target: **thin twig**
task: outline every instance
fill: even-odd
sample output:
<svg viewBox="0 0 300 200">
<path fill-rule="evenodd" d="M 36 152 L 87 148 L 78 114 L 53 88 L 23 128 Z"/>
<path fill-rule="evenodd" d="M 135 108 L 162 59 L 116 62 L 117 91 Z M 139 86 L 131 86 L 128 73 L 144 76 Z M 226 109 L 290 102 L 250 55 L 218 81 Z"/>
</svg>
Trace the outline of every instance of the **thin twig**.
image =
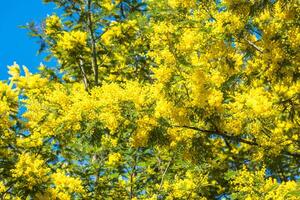
<svg viewBox="0 0 300 200">
<path fill-rule="evenodd" d="M 249 40 L 245 38 L 244 39 L 245 41 L 254 48 L 261 53 L 263 53 L 263 50 L 255 44 Z"/>
<path fill-rule="evenodd" d="M 172 159 L 172 157 L 169 161 L 167 166 L 162 175 L 162 176 L 159 189 L 160 191 L 162 189 L 162 185 L 163 185 L 164 178 L 170 166 Z"/>
<path fill-rule="evenodd" d="M 79 61 L 79 65 L 83 79 L 84 87 L 85 85 L 85 89 L 87 92 L 89 87 L 88 83 L 88 79 L 84 69 L 83 62 L 81 58 Z"/>
<path fill-rule="evenodd" d="M 228 133 L 226 132 L 222 132 L 214 130 L 210 130 L 202 129 L 197 127 L 187 126 L 172 126 L 174 127 L 181 128 L 185 128 L 197 131 L 203 132 L 205 133 L 218 135 L 223 137 L 223 138 L 239 142 L 250 145 L 254 146 L 263 147 L 255 141 L 250 141 L 239 137 Z M 300 154 L 298 153 L 292 153 L 284 150 L 282 155 L 290 156 L 300 158 Z"/>
</svg>

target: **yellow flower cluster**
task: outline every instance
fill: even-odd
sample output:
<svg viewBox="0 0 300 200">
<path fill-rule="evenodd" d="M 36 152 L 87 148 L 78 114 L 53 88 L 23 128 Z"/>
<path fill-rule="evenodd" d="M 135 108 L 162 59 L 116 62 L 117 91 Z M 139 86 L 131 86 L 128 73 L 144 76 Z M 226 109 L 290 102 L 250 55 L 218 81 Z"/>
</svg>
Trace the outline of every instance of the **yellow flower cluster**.
<svg viewBox="0 0 300 200">
<path fill-rule="evenodd" d="M 124 33 L 128 34 L 131 36 L 138 30 L 137 25 L 137 21 L 135 20 L 129 20 L 123 23 L 112 22 L 109 27 L 108 26 L 103 34 L 102 33 L 101 39 L 104 44 L 108 46 L 112 45 L 113 41 L 116 40 L 124 39 Z"/>
<path fill-rule="evenodd" d="M 56 34 L 61 30 L 63 26 L 61 21 L 59 17 L 56 15 L 52 15 L 48 17 L 47 18 L 45 21 L 45 33 L 50 36 L 54 34 Z"/>
<path fill-rule="evenodd" d="M 44 160 L 39 155 L 35 155 L 28 153 L 23 153 L 19 155 L 19 159 L 15 166 L 15 168 L 11 170 L 13 178 L 18 178 L 18 180 L 22 180 L 19 184 L 24 184 L 24 187 L 31 189 L 35 186 L 45 183 L 49 180 L 48 173 L 49 175 L 50 170 L 46 165 Z"/>
<path fill-rule="evenodd" d="M 7 132 L 9 127 L 15 123 L 15 121 L 13 120 L 11 120 L 10 116 L 17 112 L 18 104 L 18 94 L 17 90 L 13 89 L 12 88 L 12 87 L 7 85 L 2 82 L 0 82 L 0 117 L 1 115 L 0 122 L 0 127 L 6 134 Z"/>
<path fill-rule="evenodd" d="M 276 199 L 281 200 L 295 200 L 298 198 L 290 194 L 293 192 L 299 191 L 299 186 L 296 182 L 292 181 L 283 182 L 279 184 L 276 179 L 270 178 L 265 178 L 265 168 L 254 172 L 248 171 L 244 165 L 243 169 L 238 172 L 232 180 L 231 183 L 234 187 L 235 192 L 232 196 L 238 199 L 261 200 L 261 199 L 268 200 Z"/>
<path fill-rule="evenodd" d="M 171 141 L 170 147 L 176 147 L 178 144 L 183 143 L 188 146 L 191 145 L 192 140 L 195 136 L 196 135 L 196 131 L 182 128 L 169 128 L 167 132 L 169 137 Z"/>
<path fill-rule="evenodd" d="M 180 41 L 178 45 L 176 45 L 176 47 L 183 55 L 187 55 L 188 56 L 193 52 L 194 52 L 199 49 L 199 48 L 204 40 L 204 35 L 196 29 L 186 29 L 183 33 L 180 39 Z"/>
<path fill-rule="evenodd" d="M 101 5 L 104 6 L 102 7 L 109 11 L 111 11 L 122 1 L 120 0 L 103 0 Z"/>
<path fill-rule="evenodd" d="M 187 8 L 191 8 L 195 6 L 196 5 L 196 1 L 192 0 L 168 0 L 168 5 L 172 8 L 174 9 L 180 7 Z"/>
<path fill-rule="evenodd" d="M 23 90 L 27 90 L 34 93 L 39 93 L 41 88 L 42 88 L 50 81 L 46 78 L 42 78 L 40 74 L 31 74 L 26 66 L 23 66 L 23 70 L 25 74 L 25 76 L 20 76 L 20 70 L 21 72 L 19 65 L 16 63 L 14 63 L 14 65 L 8 67 L 9 69 L 9 73 L 11 76 L 10 81 L 11 79 L 11 83 L 15 84 L 19 87 L 16 88 L 22 88 Z"/>
<path fill-rule="evenodd" d="M 167 192 L 168 195 L 167 195 L 166 199 L 170 200 L 175 199 L 193 199 L 206 200 L 206 198 L 202 196 L 201 197 L 201 193 L 198 193 L 199 189 L 203 187 L 206 187 L 208 183 L 207 176 L 190 171 L 187 171 L 184 176 L 184 178 L 175 177 L 174 181 L 171 182 L 167 181 L 162 184 L 163 191 Z M 198 175 L 196 179 L 196 174 Z"/>
<path fill-rule="evenodd" d="M 62 50 L 63 51 L 69 51 L 74 52 L 79 51 L 86 48 L 87 40 L 87 34 L 86 32 L 78 31 L 72 31 L 68 32 L 64 31 L 59 37 L 59 39 L 57 43 L 57 48 Z"/>
<path fill-rule="evenodd" d="M 222 104 L 223 100 L 223 93 L 219 90 L 218 90 L 215 89 L 211 91 L 208 98 L 208 105 L 212 107 L 220 108 Z"/>
<path fill-rule="evenodd" d="M 49 152 L 55 142 L 60 145 L 60 153 L 68 160 L 69 153 L 65 149 L 74 148 L 80 152 L 87 153 L 86 159 L 91 159 L 91 174 L 96 174 L 94 169 L 104 168 L 102 177 L 97 177 L 98 188 L 92 178 L 81 179 L 73 177 L 73 165 L 67 165 L 67 171 L 58 171 L 52 174 L 42 158 L 30 153 L 21 153 L 13 171 L 13 179 L 22 180 L 28 189 L 32 189 L 47 182 L 48 189 L 37 195 L 39 200 L 43 196 L 47 199 L 80 199 L 84 193 L 83 180 L 98 191 L 108 189 L 104 194 L 113 198 L 127 195 L 130 184 L 132 190 L 140 190 L 134 185 L 146 180 L 143 192 L 135 191 L 132 199 L 147 198 L 151 199 L 160 198 L 159 194 L 154 194 L 157 188 L 165 199 L 205 199 L 202 195 L 212 196 L 211 191 L 221 193 L 228 189 L 233 191 L 232 197 L 239 199 L 292 199 L 291 192 L 299 190 L 297 183 L 290 181 L 278 183 L 275 179 L 265 179 L 265 169 L 252 172 L 245 168 L 237 172 L 237 176 L 231 179 L 232 187 L 225 185 L 221 172 L 227 171 L 228 165 L 237 166 L 246 159 L 251 163 L 261 165 L 267 155 L 278 156 L 286 163 L 293 162 L 294 156 L 300 153 L 299 146 L 299 60 L 297 56 L 299 45 L 299 28 L 294 27 L 299 6 L 279 0 L 265 7 L 256 1 L 225 0 L 220 2 L 183 0 L 153 1 L 149 0 L 149 10 L 154 9 L 146 17 L 136 14 L 142 19 L 127 19 L 120 22 L 112 22 L 104 31 L 96 46 L 101 84 L 94 88 L 91 83 L 88 93 L 81 83 L 75 83 L 81 78 L 79 73 L 72 84 L 50 81 L 38 75 L 33 75 L 24 67 L 25 76 L 20 76 L 20 67 L 16 64 L 10 67 L 10 85 L 0 82 L 0 127 L 3 132 L 0 139 L 0 145 L 5 144 L 4 138 L 13 137 L 13 147 L 25 149 L 29 151 L 39 148 L 43 152 Z M 82 60 L 90 81 L 92 74 L 88 34 L 79 30 L 61 31 L 62 23 L 56 15 L 47 18 L 45 32 L 55 40 L 51 49 L 61 61 L 62 67 L 70 74 L 79 72 L 77 63 Z M 128 151 L 134 152 L 131 156 L 147 154 L 138 163 L 151 160 L 148 167 L 138 166 L 133 178 L 124 180 L 121 164 L 128 165 Z M 27 132 L 23 136 L 13 135 L 14 126 L 19 124 L 12 118 L 17 114 L 19 93 L 25 97 L 22 102 L 26 109 L 20 120 L 21 130 Z M 99 7 L 104 13 L 111 12 L 120 1 L 104 0 Z M 204 160 L 203 169 L 213 169 L 212 173 L 197 173 L 191 170 Z M 144 171 L 155 178 L 143 179 L 138 173 Z M 184 165 L 185 170 L 174 173 L 178 163 Z M 171 153 L 174 158 L 166 170 L 163 162 L 171 159 Z M 269 159 L 270 167 L 283 165 Z M 162 156 L 158 155 L 161 148 L 170 153 Z M 6 181 L 0 183 L 0 192 L 5 190 Z M 0 154 L 8 155 L 7 150 L 1 150 Z M 154 189 L 150 184 L 160 185 Z M 154 139 L 163 143 L 154 144 Z M 82 147 L 77 145 L 86 141 Z M 57 32 L 57 38 L 51 36 Z M 288 173 L 295 173 L 294 168 Z M 90 144 L 97 146 L 90 148 Z"/>
<path fill-rule="evenodd" d="M 7 189 L 2 181 L 0 181 L 0 193 L 2 193 L 6 191 L 6 189 Z"/>
<path fill-rule="evenodd" d="M 79 194 L 83 195 L 85 192 L 83 187 L 82 182 L 79 178 L 75 178 L 65 175 L 65 173 L 61 171 L 58 171 L 50 176 L 53 182 L 54 186 L 54 188 L 50 188 L 48 191 L 54 199 L 58 198 L 61 200 L 69 200 L 74 199 L 71 197 L 75 194 Z"/>
<path fill-rule="evenodd" d="M 132 146 L 137 147 L 143 147 L 147 146 L 148 142 L 149 136 L 150 131 L 157 125 L 155 118 L 152 118 L 148 116 L 143 116 L 143 118 L 136 121 L 138 127 L 137 128 L 135 131 L 135 135 L 132 138 Z"/>
<path fill-rule="evenodd" d="M 206 76 L 202 69 L 196 69 L 192 74 L 190 78 L 191 83 L 190 84 L 191 90 L 192 90 L 190 95 L 192 99 L 192 104 L 196 106 L 202 107 L 205 106 L 205 103 L 207 99 L 208 93 L 208 91 L 205 85 L 207 82 Z"/>
<path fill-rule="evenodd" d="M 109 160 L 105 163 L 109 166 L 115 167 L 119 165 L 122 159 L 122 157 L 120 153 L 112 153 L 110 154 L 109 154 L 108 159 Z"/>
<path fill-rule="evenodd" d="M 172 76 L 173 69 L 170 67 L 164 66 L 162 66 L 158 68 L 154 68 L 153 71 L 155 75 L 155 76 L 159 82 L 163 83 L 163 84 L 169 81 Z"/>
<path fill-rule="evenodd" d="M 270 113 L 272 110 L 272 99 L 269 93 L 263 88 L 254 88 L 256 89 L 251 89 L 247 95 L 245 95 L 238 97 L 237 95 L 236 99 L 237 101 L 241 101 L 245 100 L 245 105 L 251 109 L 255 115 L 266 116 L 270 115 Z"/>
<path fill-rule="evenodd" d="M 139 83 L 133 82 L 128 82 L 123 88 L 116 84 L 106 84 L 101 87 L 92 89 L 89 95 L 81 84 L 63 85 L 58 83 L 50 84 L 46 87 L 39 87 L 38 92 L 31 92 L 36 90 L 34 89 L 29 89 L 25 91 L 28 99 L 24 100 L 28 110 L 22 116 L 28 120 L 26 126 L 30 132 L 30 135 L 25 137 L 21 137 L 17 139 L 17 145 L 24 147 L 34 147 L 42 145 L 43 140 L 51 136 L 58 135 L 63 138 L 68 138 L 80 131 L 82 122 L 99 122 L 109 129 L 112 134 L 118 131 L 118 127 L 127 119 L 122 116 L 122 111 L 120 106 L 121 102 L 133 102 L 136 109 L 138 110 L 142 110 L 144 106 L 151 102 L 151 98 L 147 98 L 149 95 L 149 89 L 144 89 Z M 91 133 L 95 130 L 94 129 L 90 129 Z M 142 122 L 140 127 L 144 126 Z"/>
<path fill-rule="evenodd" d="M 50 200 L 54 199 L 63 200 L 70 200 L 76 198 L 81 198 L 85 197 L 86 193 L 83 187 L 83 185 L 82 181 L 78 178 L 74 178 L 66 175 L 62 170 L 58 170 L 58 171 L 50 175 L 51 183 L 52 185 L 44 191 L 42 192 L 38 192 L 35 196 L 36 199 L 43 200 Z"/>
<path fill-rule="evenodd" d="M 101 41 L 102 40 L 104 44 L 108 45 L 113 41 L 111 40 L 115 37 L 117 37 L 121 36 L 122 32 L 121 26 L 119 24 L 115 23 L 111 23 L 110 27 L 105 31 L 101 37 Z"/>
<path fill-rule="evenodd" d="M 214 27 L 214 34 L 220 34 L 224 33 L 228 34 L 232 33 L 232 34 L 242 30 L 244 25 L 243 21 L 240 17 L 239 15 L 233 14 L 232 12 L 228 12 L 224 11 L 226 12 L 221 12 L 217 13 L 215 17 L 216 19 L 216 24 Z"/>
</svg>

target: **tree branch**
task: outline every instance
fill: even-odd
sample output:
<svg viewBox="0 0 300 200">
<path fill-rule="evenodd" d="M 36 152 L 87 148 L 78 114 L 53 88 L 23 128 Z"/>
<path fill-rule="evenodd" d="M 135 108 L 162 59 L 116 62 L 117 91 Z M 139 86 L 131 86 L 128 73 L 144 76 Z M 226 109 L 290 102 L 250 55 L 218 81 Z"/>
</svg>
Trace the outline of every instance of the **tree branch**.
<svg viewBox="0 0 300 200">
<path fill-rule="evenodd" d="M 91 9 L 91 5 L 92 1 L 90 0 L 88 0 L 88 12 L 87 16 L 88 20 L 88 29 L 91 39 L 92 57 L 91 62 L 92 60 L 92 67 L 94 74 L 94 83 L 96 87 L 98 84 L 99 74 L 98 69 L 97 58 L 96 41 L 93 28 L 92 13 Z"/>
<path fill-rule="evenodd" d="M 249 40 L 245 38 L 244 39 L 245 41 L 255 49 L 261 53 L 263 53 L 263 50 L 255 44 Z"/>
<path fill-rule="evenodd" d="M 81 73 L 83 77 L 83 81 L 85 88 L 85 89 L 87 92 L 89 87 L 88 80 L 88 79 L 83 66 L 83 62 L 81 58 L 79 61 L 79 65 L 81 72 Z"/>
<path fill-rule="evenodd" d="M 136 154 L 132 156 L 134 156 L 134 161 L 133 166 L 131 170 L 130 179 L 130 199 L 133 199 L 134 197 L 134 182 L 133 182 L 136 175 L 137 166 L 138 160 L 138 150 L 135 151 Z"/>
<path fill-rule="evenodd" d="M 168 163 L 167 166 L 162 175 L 162 178 L 160 183 L 159 192 L 162 188 L 162 184 L 163 185 L 164 178 L 170 166 L 172 159 L 173 158 L 171 158 Z"/>
<path fill-rule="evenodd" d="M 230 134 L 226 132 L 222 132 L 215 130 L 207 130 L 195 127 L 187 126 L 174 126 L 180 128 L 185 128 L 198 131 L 206 133 L 218 135 L 228 139 L 233 140 L 247 144 L 252 145 L 258 146 L 258 143 L 254 142 L 256 141 L 251 141 L 241 138 L 237 136 L 231 135 Z"/>
<path fill-rule="evenodd" d="M 226 132 L 222 132 L 214 130 L 210 130 L 202 129 L 197 127 L 187 126 L 172 126 L 174 127 L 181 128 L 185 128 L 193 130 L 202 132 L 204 133 L 213 134 L 224 137 L 226 139 L 227 139 L 239 142 L 250 145 L 254 146 L 263 147 L 255 141 L 251 141 L 241 138 L 237 136 L 232 135 Z M 284 150 L 283 153 L 283 155 L 295 157 L 300 158 L 300 153 L 292 153 L 288 151 Z"/>
</svg>

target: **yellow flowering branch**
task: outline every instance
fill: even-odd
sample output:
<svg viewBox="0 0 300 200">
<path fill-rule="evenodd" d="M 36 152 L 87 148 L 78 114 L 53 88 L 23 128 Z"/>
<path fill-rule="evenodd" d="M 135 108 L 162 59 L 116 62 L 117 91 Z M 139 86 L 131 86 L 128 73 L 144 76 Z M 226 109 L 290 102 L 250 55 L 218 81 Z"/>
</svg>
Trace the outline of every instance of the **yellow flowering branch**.
<svg viewBox="0 0 300 200">
<path fill-rule="evenodd" d="M 217 130 L 207 130 L 196 127 L 188 126 L 174 126 L 172 127 L 179 128 L 185 128 L 193 130 L 198 131 L 205 133 L 218 135 L 222 137 L 227 138 L 227 139 L 239 142 L 250 145 L 255 146 L 262 147 L 264 147 L 257 143 L 258 142 L 246 140 L 237 136 L 231 135 L 229 133 L 225 132 L 221 132 Z M 292 153 L 287 151 L 282 152 L 286 155 L 295 157 L 299 157 L 300 159 L 300 154 L 296 153 Z"/>
</svg>

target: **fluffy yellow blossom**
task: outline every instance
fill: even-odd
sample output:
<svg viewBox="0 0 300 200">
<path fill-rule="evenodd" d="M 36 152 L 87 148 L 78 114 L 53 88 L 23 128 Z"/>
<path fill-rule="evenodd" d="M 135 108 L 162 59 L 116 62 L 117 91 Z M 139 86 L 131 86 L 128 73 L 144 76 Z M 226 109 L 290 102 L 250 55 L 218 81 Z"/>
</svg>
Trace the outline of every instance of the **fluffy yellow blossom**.
<svg viewBox="0 0 300 200">
<path fill-rule="evenodd" d="M 207 180 L 207 176 L 195 172 L 189 171 L 187 171 L 184 176 L 184 178 L 175 177 L 174 181 L 170 182 L 164 182 L 163 187 L 164 190 L 168 192 L 167 199 L 173 199 L 173 198 L 177 199 L 177 198 L 181 199 L 185 199 L 187 196 L 192 199 L 198 199 L 205 200 L 206 198 L 201 196 L 197 191 L 199 188 L 207 186 L 208 182 Z M 196 179 L 196 174 L 198 175 Z"/>
<path fill-rule="evenodd" d="M 174 147 L 179 143 L 182 143 L 190 145 L 192 141 L 193 138 L 195 137 L 196 133 L 194 130 L 188 130 L 181 128 L 169 128 L 167 132 L 169 137 L 172 142 L 171 141 L 171 146 L 175 146 Z"/>
<path fill-rule="evenodd" d="M 45 21 L 45 32 L 47 35 L 51 35 L 57 33 L 57 31 L 61 30 L 62 28 L 62 23 L 60 19 L 57 15 L 52 15 L 48 17 L 47 18 Z"/>
<path fill-rule="evenodd" d="M 246 100 L 246 105 L 252 109 L 254 109 L 253 110 L 255 114 L 268 115 L 268 114 L 271 110 L 272 107 L 271 98 L 266 91 L 265 92 L 263 88 L 259 88 L 251 90 L 250 90 Z"/>
<path fill-rule="evenodd" d="M 49 56 L 58 59 L 58 68 L 52 69 L 42 66 L 37 74 L 33 74 L 25 67 L 21 69 L 16 63 L 9 67 L 10 79 L 0 82 L 0 194 L 6 191 L 4 199 L 121 199 L 210 199 L 225 196 L 235 199 L 297 199 L 299 184 L 296 180 L 299 175 L 299 104 L 300 83 L 299 78 L 299 22 L 300 5 L 297 0 L 256 1 L 227 0 L 217 1 L 173 0 L 122 1 L 114 0 L 88 1 L 89 5 L 83 0 L 64 1 L 56 0 L 56 4 L 63 12 L 64 19 L 54 15 L 46 18 L 44 31 L 41 35 Z M 81 81 L 88 81 L 87 88 Z M 260 166 L 266 166 L 261 171 Z"/>
<path fill-rule="evenodd" d="M 65 175 L 65 173 L 61 171 L 57 171 L 57 172 L 52 174 L 51 177 L 52 180 L 55 186 L 54 190 L 55 189 L 56 191 L 63 190 L 61 191 L 65 191 L 67 190 L 71 195 L 73 192 L 78 193 L 84 193 L 84 188 L 83 190 L 82 182 L 79 178 L 75 178 L 70 176 Z"/>
<path fill-rule="evenodd" d="M 103 7 L 109 11 L 113 10 L 117 4 L 118 5 L 120 2 L 120 0 L 113 0 L 115 1 L 109 0 L 104 0 L 102 4 Z"/>
<path fill-rule="evenodd" d="M 196 2 L 192 0 L 168 0 L 168 5 L 174 9 L 179 7 L 190 8 L 196 5 Z"/>
<path fill-rule="evenodd" d="M 286 199 L 291 200 L 295 199 L 291 193 L 294 192 L 299 191 L 299 186 L 294 181 L 290 181 L 284 182 L 279 184 L 276 179 L 270 178 L 265 178 L 265 168 L 263 168 L 259 171 L 253 172 L 247 170 L 244 165 L 243 169 L 238 172 L 234 177 L 231 182 L 234 186 L 235 193 L 233 195 L 234 198 L 243 199 L 251 199 L 258 200 L 263 198 L 267 200 L 276 199 L 282 200 Z"/>
<path fill-rule="evenodd" d="M 78 31 L 73 31 L 69 32 L 63 32 L 59 39 L 58 43 L 57 44 L 57 48 L 61 49 L 65 51 L 77 51 L 82 49 L 80 48 L 85 48 L 87 39 L 87 34 L 86 32 Z"/>
<path fill-rule="evenodd" d="M 114 37 L 118 37 L 122 34 L 121 25 L 116 23 L 112 23 L 103 34 L 101 37 L 101 40 L 105 43 L 103 44 L 109 45 L 112 41 Z"/>
<path fill-rule="evenodd" d="M 132 138 L 132 145 L 135 147 L 143 147 L 147 145 L 148 143 L 149 136 L 150 132 L 157 124 L 155 118 L 152 118 L 148 116 L 143 116 L 143 118 L 136 121 L 138 126 L 133 137 Z"/>
<path fill-rule="evenodd" d="M 6 188 L 3 182 L 1 180 L 0 185 L 0 193 L 7 191 L 6 190 Z"/>
<path fill-rule="evenodd" d="M 158 80 L 159 82 L 164 83 L 168 82 L 172 76 L 172 73 L 173 71 L 170 67 L 164 66 L 161 67 L 156 69 L 153 69 L 153 71 L 155 75 L 155 76 Z"/>
<path fill-rule="evenodd" d="M 108 165 L 113 167 L 118 166 L 122 159 L 122 157 L 120 153 L 111 153 L 110 155 L 109 153 L 108 160 L 106 163 Z"/>
<path fill-rule="evenodd" d="M 208 91 L 206 87 L 205 88 L 206 81 L 207 79 L 205 73 L 200 69 L 198 69 L 194 71 L 191 76 L 191 86 L 190 84 L 191 89 L 191 93 L 192 103 L 197 106 L 202 107 L 204 106 L 207 99 Z"/>
<path fill-rule="evenodd" d="M 3 138 L 8 137 L 9 137 L 10 133 L 9 127 L 15 124 L 16 120 L 11 119 L 11 116 L 13 116 L 16 114 L 18 106 L 18 91 L 10 86 L 1 82 L 0 83 L 0 117 L 1 115 L 0 122 L 0 127 L 2 131 L 3 129 L 3 133 L 1 134 Z"/>
<path fill-rule="evenodd" d="M 165 100 L 161 100 L 156 103 L 155 115 L 157 118 L 162 117 L 170 117 L 172 114 L 173 107 L 172 103 Z"/>
<path fill-rule="evenodd" d="M 199 47 L 201 44 L 202 39 L 203 41 L 203 35 L 201 34 L 196 30 L 186 29 L 183 34 L 180 39 L 182 39 L 177 47 L 183 54 L 190 54 L 191 51 L 195 51 L 200 48 Z"/>
<path fill-rule="evenodd" d="M 34 74 L 33 76 L 25 66 L 23 66 L 23 70 L 25 71 L 25 77 L 20 78 L 18 83 L 19 87 L 21 87 L 25 89 L 33 89 L 42 87 L 48 83 L 48 80 L 46 78 L 42 78 L 39 74 Z"/>
<path fill-rule="evenodd" d="M 15 166 L 15 168 L 11 170 L 13 177 L 17 178 L 22 180 L 25 185 L 23 185 L 29 189 L 32 189 L 33 187 L 44 183 L 48 181 L 49 177 L 48 176 L 50 170 L 46 165 L 45 161 L 41 159 L 41 156 L 28 153 L 23 153 L 19 155 L 19 159 Z"/>
<path fill-rule="evenodd" d="M 15 61 L 13 65 L 8 67 L 9 71 L 8 72 L 11 77 L 10 76 L 10 80 L 14 82 L 16 79 L 17 81 L 20 76 L 20 68 L 19 66 Z"/>
<path fill-rule="evenodd" d="M 223 94 L 222 92 L 217 90 L 213 90 L 209 95 L 208 102 L 209 105 L 213 107 L 219 108 L 222 104 L 223 98 Z"/>
</svg>

